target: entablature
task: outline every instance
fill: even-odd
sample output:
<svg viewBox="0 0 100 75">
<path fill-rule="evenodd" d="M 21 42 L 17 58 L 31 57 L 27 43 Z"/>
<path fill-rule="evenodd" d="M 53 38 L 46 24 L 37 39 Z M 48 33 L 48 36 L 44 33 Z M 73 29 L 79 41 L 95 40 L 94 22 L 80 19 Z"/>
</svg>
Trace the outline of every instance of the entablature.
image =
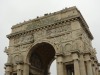
<svg viewBox="0 0 100 75">
<path fill-rule="evenodd" d="M 64 23 L 68 23 L 75 20 L 78 20 L 79 16 L 80 15 L 75 15 L 75 16 L 67 18 L 62 19 L 55 22 L 51 24 L 46 25 L 42 27 L 43 26 L 35 28 L 28 30 L 21 31 L 9 34 L 8 36 L 7 34 L 7 38 L 10 38 L 8 39 L 18 36 L 32 32 L 33 32 L 33 33 L 42 29 L 45 29 L 53 26 L 58 27 L 60 27 L 58 26 Z"/>
<path fill-rule="evenodd" d="M 89 37 L 92 41 L 93 37 L 86 22 L 85 21 L 80 12 L 76 7 L 72 7 L 70 8 L 66 8 L 60 11 L 45 15 L 46 16 L 39 17 L 35 19 L 28 21 L 26 21 L 20 24 L 16 25 L 12 27 L 13 28 L 11 29 L 16 31 L 12 31 L 12 33 L 8 35 L 7 34 L 7 38 L 9 38 L 10 39 L 15 37 L 18 36 L 29 33 L 33 33 L 39 31 L 39 30 L 48 28 L 53 26 L 56 27 L 57 27 L 61 24 L 68 22 L 68 23 L 72 21 L 79 20 L 80 23 L 82 27 L 86 33 L 88 37 Z M 61 14 L 63 15 L 60 15 Z M 59 15 L 61 16 L 58 16 Z M 21 27 L 22 26 L 24 27 Z"/>
</svg>

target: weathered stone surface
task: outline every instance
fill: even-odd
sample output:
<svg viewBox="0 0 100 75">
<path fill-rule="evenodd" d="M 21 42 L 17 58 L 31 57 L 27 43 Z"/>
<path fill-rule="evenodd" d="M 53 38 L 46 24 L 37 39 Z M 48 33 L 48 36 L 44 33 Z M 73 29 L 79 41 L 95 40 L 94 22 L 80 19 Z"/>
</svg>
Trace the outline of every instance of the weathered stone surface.
<svg viewBox="0 0 100 75">
<path fill-rule="evenodd" d="M 49 71 L 50 66 L 53 60 L 57 60 L 57 75 L 95 75 L 95 73 L 94 72 L 99 73 L 98 66 L 98 62 L 96 56 L 96 52 L 94 48 L 92 46 L 91 42 L 93 38 L 93 37 L 90 31 L 89 32 L 89 28 L 84 19 L 79 11 L 76 7 L 70 7 L 72 8 L 67 8 L 57 12 L 51 13 L 41 17 L 37 17 L 37 18 L 32 20 L 26 21 L 23 23 L 18 24 L 12 27 L 12 31 L 11 34 L 7 35 L 7 36 L 9 40 L 9 45 L 8 49 L 6 46 L 5 51 L 8 55 L 8 59 L 7 64 L 12 64 L 11 66 L 9 65 L 5 65 L 6 73 L 4 74 L 9 75 L 45 75 L 50 74 Z M 93 74 L 92 72 L 92 68 L 91 70 L 93 64 L 96 64 L 93 66 Z"/>
</svg>

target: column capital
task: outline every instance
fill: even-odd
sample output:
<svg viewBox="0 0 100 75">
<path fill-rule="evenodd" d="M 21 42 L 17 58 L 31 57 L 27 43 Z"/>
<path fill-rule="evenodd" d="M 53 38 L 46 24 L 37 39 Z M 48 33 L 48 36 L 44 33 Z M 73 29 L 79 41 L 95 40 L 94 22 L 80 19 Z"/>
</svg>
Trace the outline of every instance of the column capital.
<svg viewBox="0 0 100 75">
<path fill-rule="evenodd" d="M 6 63 L 5 66 L 5 71 L 8 72 L 12 72 L 12 64 L 10 63 Z"/>
<path fill-rule="evenodd" d="M 55 57 L 56 56 L 64 56 L 64 54 L 62 53 L 56 53 Z"/>
<path fill-rule="evenodd" d="M 79 54 L 84 56 L 84 53 L 83 52 L 79 52 L 81 53 Z"/>
<path fill-rule="evenodd" d="M 85 55 L 85 61 L 91 61 L 90 54 L 91 53 L 85 53 L 84 57 Z"/>
<path fill-rule="evenodd" d="M 93 66 L 95 66 L 94 62 L 92 65 Z"/>
<path fill-rule="evenodd" d="M 22 64 L 27 65 L 31 65 L 31 63 L 27 63 L 25 62 Z"/>
<path fill-rule="evenodd" d="M 21 65 L 25 62 L 21 61 L 17 61 L 16 63 L 17 65 Z"/>
<path fill-rule="evenodd" d="M 62 53 L 56 53 L 55 58 L 59 57 L 63 57 L 65 55 Z"/>
<path fill-rule="evenodd" d="M 72 50 L 71 52 L 72 54 L 75 53 L 79 54 L 81 52 L 78 50 Z"/>
<path fill-rule="evenodd" d="M 17 70 L 22 70 L 23 61 L 18 61 L 16 62 L 17 66 Z"/>
<path fill-rule="evenodd" d="M 100 63 L 98 63 L 99 68 L 100 67 Z"/>
<path fill-rule="evenodd" d="M 91 53 L 89 52 L 85 52 L 84 55 L 91 55 Z"/>
<path fill-rule="evenodd" d="M 72 53 L 72 56 L 73 60 L 78 60 L 79 58 L 78 54 L 79 53 L 76 52 Z"/>
<path fill-rule="evenodd" d="M 12 64 L 10 63 L 6 63 L 5 66 L 8 67 L 12 67 Z"/>
<path fill-rule="evenodd" d="M 58 54 L 58 52 L 55 57 L 57 61 L 57 63 L 63 63 L 63 56 L 65 56 L 61 53 Z"/>
</svg>

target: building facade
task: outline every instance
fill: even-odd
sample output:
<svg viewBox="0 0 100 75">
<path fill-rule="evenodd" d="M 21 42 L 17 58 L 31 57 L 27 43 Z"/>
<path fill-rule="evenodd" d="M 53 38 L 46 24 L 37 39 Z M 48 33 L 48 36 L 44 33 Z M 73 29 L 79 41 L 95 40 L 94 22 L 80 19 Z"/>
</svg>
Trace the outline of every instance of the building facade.
<svg viewBox="0 0 100 75">
<path fill-rule="evenodd" d="M 7 53 L 8 57 L 7 63 L 5 65 L 5 75 L 50 75 L 50 71 L 49 71 L 51 64 L 54 60 L 56 60 L 57 66 L 57 75 L 100 75 L 99 66 L 100 65 L 98 62 L 96 55 L 96 50 L 92 47 L 92 43 L 91 42 L 93 39 L 93 37 L 86 22 L 85 21 L 80 12 L 76 7 L 69 7 L 71 8 L 66 8 L 64 9 L 53 13 L 47 14 L 41 17 L 38 17 L 32 20 L 26 21 L 22 23 L 12 26 L 12 30 L 11 34 L 7 35 L 7 37 L 9 40 L 9 47 L 7 48 L 5 48 L 5 52 Z"/>
</svg>

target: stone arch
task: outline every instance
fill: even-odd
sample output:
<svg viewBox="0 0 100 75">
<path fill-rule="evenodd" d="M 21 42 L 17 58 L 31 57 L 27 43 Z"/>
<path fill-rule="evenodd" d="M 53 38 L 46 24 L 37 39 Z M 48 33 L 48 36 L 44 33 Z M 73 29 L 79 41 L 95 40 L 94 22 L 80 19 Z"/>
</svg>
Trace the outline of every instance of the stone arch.
<svg viewBox="0 0 100 75">
<path fill-rule="evenodd" d="M 50 66 L 53 61 L 55 58 L 56 50 L 54 49 L 54 45 L 53 47 L 50 43 L 44 42 L 37 42 L 39 43 L 34 43 L 33 47 L 30 47 L 32 48 L 28 51 L 27 58 L 27 63 L 28 63 L 32 66 L 36 67 L 37 69 L 38 67 L 42 74 L 43 73 L 44 75 L 48 75 L 47 74 L 49 71 Z M 30 70 L 31 73 L 32 68 L 31 70 L 31 66 L 29 70 Z"/>
<path fill-rule="evenodd" d="M 59 52 L 57 44 L 48 40 L 38 40 L 36 41 L 31 45 L 30 46 L 28 49 L 24 62 L 27 63 L 29 63 L 27 59 L 28 59 L 28 55 L 32 47 L 33 47 L 37 44 L 42 43 L 44 42 L 49 44 L 52 45 L 53 49 L 54 47 L 55 53 L 59 53 L 58 50 Z"/>
<path fill-rule="evenodd" d="M 56 58 L 52 59 L 50 63 L 48 65 L 48 69 L 47 67 L 48 72 L 50 72 L 50 68 L 52 63 L 53 63 L 53 61 L 57 59 L 54 59 Z"/>
</svg>

